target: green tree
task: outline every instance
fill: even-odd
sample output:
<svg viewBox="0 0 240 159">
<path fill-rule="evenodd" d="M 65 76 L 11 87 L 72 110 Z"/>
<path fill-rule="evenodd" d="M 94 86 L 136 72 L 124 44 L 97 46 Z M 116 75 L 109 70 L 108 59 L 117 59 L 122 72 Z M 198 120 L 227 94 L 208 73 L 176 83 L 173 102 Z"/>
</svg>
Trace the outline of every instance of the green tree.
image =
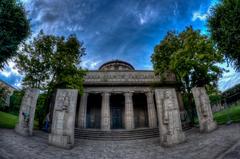
<svg viewBox="0 0 240 159">
<path fill-rule="evenodd" d="M 9 95 L 9 93 L 6 88 L 5 88 L 1 86 L 0 89 L 0 109 L 1 111 L 5 110 L 6 106 L 7 106 L 7 99 Z"/>
<path fill-rule="evenodd" d="M 211 13 L 209 17 L 208 18 L 208 27 L 211 34 L 211 37 L 215 43 L 220 52 L 224 54 L 227 59 L 234 65 L 236 70 L 240 71 L 240 17 L 240 0 L 221 0 L 218 4 L 211 9 Z"/>
<path fill-rule="evenodd" d="M 23 79 L 23 87 L 31 87 L 38 88 L 42 90 L 46 93 L 45 103 L 43 109 L 43 116 L 49 111 L 49 107 L 50 103 L 54 101 L 55 96 L 54 95 L 57 88 L 65 88 L 78 89 L 81 94 L 83 87 L 83 78 L 85 71 L 79 66 L 81 61 L 81 57 L 85 55 L 85 49 L 82 42 L 79 42 L 75 35 L 70 35 L 66 40 L 64 37 L 60 37 L 52 35 L 46 35 L 41 31 L 31 42 L 25 43 L 19 53 L 17 60 L 16 59 L 17 66 L 21 73 L 25 75 Z M 45 119 L 40 117 L 39 119 Z M 41 122 L 40 125 L 41 128 Z"/>
<path fill-rule="evenodd" d="M 27 37 L 30 31 L 29 21 L 27 20 L 25 11 L 21 3 L 16 1 L 17 0 L 1 0 L 0 3 L 0 69 L 2 69 L 7 61 L 9 59 L 16 55 L 16 51 L 21 41 Z"/>
<path fill-rule="evenodd" d="M 9 112 L 13 114 L 18 115 L 19 113 L 20 108 L 22 99 L 24 95 L 24 92 L 22 91 L 14 91 L 10 98 L 10 103 Z"/>
<path fill-rule="evenodd" d="M 217 52 L 212 41 L 207 38 L 207 36 L 201 35 L 199 30 L 195 30 L 191 27 L 187 27 L 184 31 L 178 34 L 173 32 L 169 32 L 163 40 L 154 48 L 154 52 L 152 56 L 152 61 L 154 69 L 156 74 L 163 76 L 165 72 L 169 71 L 175 74 L 177 82 L 179 82 L 181 91 L 184 92 L 187 97 L 188 101 L 188 106 L 190 107 L 192 119 L 192 123 L 194 120 L 194 108 L 192 102 L 192 98 L 191 89 L 196 86 L 198 87 L 207 86 L 216 87 L 218 78 L 221 76 L 223 70 L 217 66 L 217 63 L 222 62 L 222 55 Z"/>
<path fill-rule="evenodd" d="M 26 87 L 38 88 L 42 90 L 52 90 L 58 88 L 71 88 L 78 89 L 81 93 L 82 89 L 83 76 L 85 72 L 79 65 L 81 61 L 81 57 L 85 54 L 85 49 L 82 42 L 79 42 L 75 35 L 71 35 L 66 39 L 63 37 L 59 37 L 52 35 L 46 35 L 41 31 L 36 38 L 29 42 L 24 44 L 22 48 L 19 52 L 18 58 L 16 60 L 18 70 L 19 69 L 20 73 L 24 74 L 23 82 L 23 86 Z"/>
</svg>

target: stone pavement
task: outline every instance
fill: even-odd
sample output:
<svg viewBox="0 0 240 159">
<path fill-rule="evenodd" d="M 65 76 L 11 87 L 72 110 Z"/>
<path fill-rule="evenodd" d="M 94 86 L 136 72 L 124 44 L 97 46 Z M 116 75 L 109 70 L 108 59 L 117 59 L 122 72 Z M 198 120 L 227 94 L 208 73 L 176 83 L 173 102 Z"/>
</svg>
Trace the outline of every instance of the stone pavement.
<svg viewBox="0 0 240 159">
<path fill-rule="evenodd" d="M 240 124 L 234 124 L 227 126 L 221 126 L 214 132 L 205 134 L 201 134 L 196 128 L 186 131 L 186 142 L 169 148 L 160 147 L 159 138 L 128 141 L 104 141 L 82 140 L 77 140 L 74 148 L 70 150 L 66 150 L 47 145 L 47 138 L 46 134 L 42 132 L 38 132 L 32 137 L 23 137 L 16 134 L 13 130 L 7 129 L 0 129 L 0 159 L 67 159 L 71 158 L 92 159 L 111 159 L 115 158 L 120 159 L 205 159 L 222 158 L 231 159 L 240 158 Z"/>
</svg>

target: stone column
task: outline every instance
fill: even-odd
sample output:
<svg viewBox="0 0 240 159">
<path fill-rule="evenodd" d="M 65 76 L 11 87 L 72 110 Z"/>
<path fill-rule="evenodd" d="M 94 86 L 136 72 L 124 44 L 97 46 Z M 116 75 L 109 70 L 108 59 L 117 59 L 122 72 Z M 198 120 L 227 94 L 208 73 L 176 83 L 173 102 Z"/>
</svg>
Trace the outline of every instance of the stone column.
<svg viewBox="0 0 240 159">
<path fill-rule="evenodd" d="M 177 144 L 182 142 L 185 141 L 185 136 L 182 130 L 180 115 L 179 111 L 179 107 L 175 89 L 173 88 L 160 88 L 162 89 L 157 89 L 156 88 L 155 93 L 157 108 L 159 123 L 159 127 L 160 141 L 163 146 L 169 146 Z"/>
<path fill-rule="evenodd" d="M 194 87 L 192 90 L 192 91 L 194 98 L 196 106 L 200 128 L 200 131 L 203 132 L 208 132 L 212 131 L 217 128 L 217 124 L 216 123 L 213 119 L 213 116 L 210 104 L 210 101 L 208 96 L 204 87 Z"/>
<path fill-rule="evenodd" d="M 19 115 L 19 121 L 15 128 L 15 131 L 20 134 L 26 136 L 31 136 L 32 134 L 34 122 L 35 110 L 39 93 L 40 93 L 39 89 L 30 88 L 25 91 L 25 94 L 22 100 Z"/>
<path fill-rule="evenodd" d="M 149 127 L 152 128 L 156 128 L 157 126 L 157 120 L 156 111 L 154 103 L 153 93 L 152 92 L 148 92 L 146 93 L 147 99 L 147 103 L 148 113 L 148 117 Z"/>
<path fill-rule="evenodd" d="M 78 92 L 77 90 L 69 89 L 58 89 L 57 92 L 56 99 L 54 107 L 52 125 L 51 134 L 49 134 L 49 144 L 64 148 L 72 148 L 74 144 L 74 134 L 75 122 L 76 108 Z"/>
<path fill-rule="evenodd" d="M 132 93 L 128 92 L 126 93 L 124 93 L 125 99 L 125 127 L 127 130 L 134 129 L 134 115 L 133 104 L 132 97 Z"/>
<path fill-rule="evenodd" d="M 101 129 L 107 131 L 111 130 L 110 129 L 110 108 L 109 101 L 110 93 L 104 92 L 106 93 L 102 93 L 102 100 L 101 115 Z"/>
<path fill-rule="evenodd" d="M 86 128 L 86 119 L 87 109 L 87 105 L 88 93 L 84 92 L 81 97 L 79 109 L 78 114 L 78 127 L 81 128 Z"/>
</svg>

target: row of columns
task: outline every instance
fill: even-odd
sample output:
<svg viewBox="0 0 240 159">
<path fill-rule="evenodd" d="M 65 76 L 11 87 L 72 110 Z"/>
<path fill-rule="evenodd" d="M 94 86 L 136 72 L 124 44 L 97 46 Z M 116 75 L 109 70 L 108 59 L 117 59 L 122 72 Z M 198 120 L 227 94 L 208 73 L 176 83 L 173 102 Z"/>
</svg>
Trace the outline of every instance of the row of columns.
<svg viewBox="0 0 240 159">
<path fill-rule="evenodd" d="M 110 123 L 111 119 L 110 112 L 110 94 L 109 92 L 105 92 L 100 95 L 102 95 L 102 99 L 101 118 L 101 129 L 104 130 L 110 130 L 111 125 Z M 125 123 L 125 127 L 127 130 L 134 129 L 134 116 L 133 101 L 132 99 L 133 93 L 129 92 L 125 92 L 124 94 L 125 100 L 125 119 L 124 117 Z M 152 92 L 148 92 L 146 93 L 147 101 L 148 117 L 149 125 L 150 128 L 156 128 L 157 126 L 157 120 L 156 111 L 154 103 L 153 93 Z M 86 128 L 86 123 L 87 105 L 88 93 L 84 92 L 82 96 L 81 97 L 80 106 L 78 114 L 78 127 L 82 128 Z"/>
</svg>

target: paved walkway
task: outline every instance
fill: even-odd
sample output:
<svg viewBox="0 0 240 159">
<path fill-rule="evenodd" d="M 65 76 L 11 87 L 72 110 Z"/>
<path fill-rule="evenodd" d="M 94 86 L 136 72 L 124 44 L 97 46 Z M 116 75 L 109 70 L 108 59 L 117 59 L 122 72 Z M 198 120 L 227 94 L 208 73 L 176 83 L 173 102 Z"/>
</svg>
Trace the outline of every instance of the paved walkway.
<svg viewBox="0 0 240 159">
<path fill-rule="evenodd" d="M 161 147 L 159 143 L 159 138 L 129 141 L 101 141 L 81 140 L 77 140 L 74 148 L 70 150 L 66 150 L 48 145 L 46 135 L 41 132 L 37 132 L 35 136 L 31 137 L 23 137 L 18 135 L 12 130 L 4 129 L 0 129 L 0 159 L 67 159 L 71 158 L 92 159 L 114 159 L 112 158 L 121 159 L 203 159 L 224 158 L 229 159 L 240 158 L 240 124 L 234 124 L 227 126 L 220 126 L 215 132 L 204 134 L 199 133 L 195 128 L 186 132 L 187 141 L 183 143 L 170 148 Z"/>
</svg>

